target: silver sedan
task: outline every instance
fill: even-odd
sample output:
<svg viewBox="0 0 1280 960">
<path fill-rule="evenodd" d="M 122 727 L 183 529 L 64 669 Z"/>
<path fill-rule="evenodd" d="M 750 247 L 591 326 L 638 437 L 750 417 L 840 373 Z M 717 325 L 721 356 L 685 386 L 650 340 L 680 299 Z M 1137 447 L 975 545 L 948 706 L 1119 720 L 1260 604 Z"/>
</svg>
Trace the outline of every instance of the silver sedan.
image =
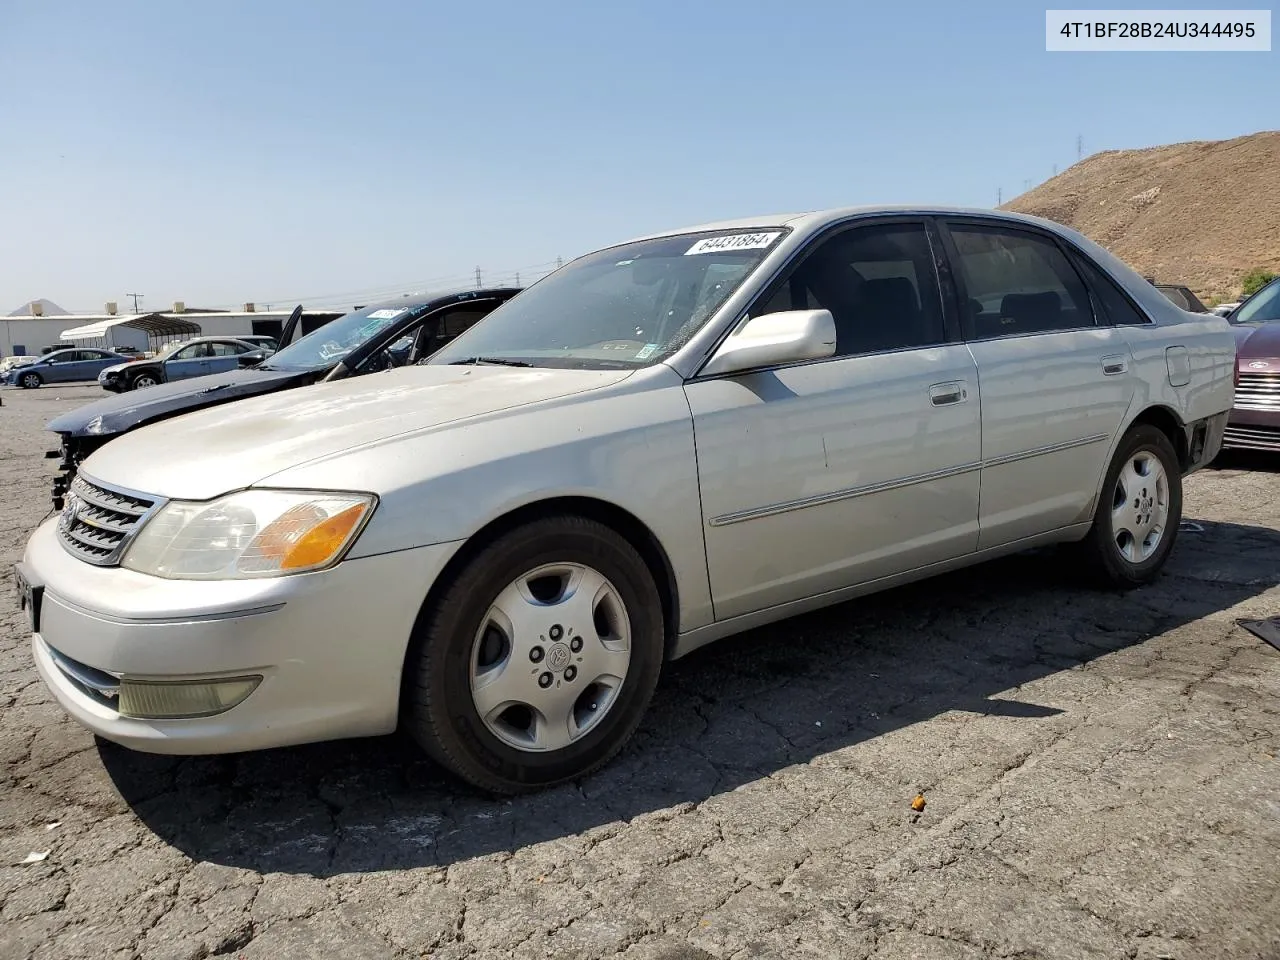
<svg viewBox="0 0 1280 960">
<path fill-rule="evenodd" d="M 666 660 L 754 626 L 996 556 L 1054 542 L 1067 545 L 1102 584 L 1132 588 L 1156 577 L 1174 545 L 1182 507 L 1182 478 L 1217 454 L 1232 396 L 1233 339 L 1224 319 L 1186 314 L 1097 244 L 1049 222 L 1003 213 L 946 209 L 862 208 L 716 224 L 623 243 L 577 259 L 509 301 L 421 365 L 230 404 L 137 430 L 109 443 L 86 460 L 63 513 L 37 529 L 17 570 L 40 673 L 65 710 L 98 735 L 144 751 L 217 753 L 405 730 L 449 770 L 491 791 L 522 791 L 581 776 L 613 757 L 638 726 Z"/>
</svg>

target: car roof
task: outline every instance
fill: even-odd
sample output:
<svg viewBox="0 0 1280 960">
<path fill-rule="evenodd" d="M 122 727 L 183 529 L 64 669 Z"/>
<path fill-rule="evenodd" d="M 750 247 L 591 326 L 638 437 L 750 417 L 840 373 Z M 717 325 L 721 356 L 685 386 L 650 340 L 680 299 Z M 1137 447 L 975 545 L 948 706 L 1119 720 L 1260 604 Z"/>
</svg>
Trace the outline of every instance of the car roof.
<svg viewBox="0 0 1280 960">
<path fill-rule="evenodd" d="M 440 305 L 450 302 L 465 302 L 469 300 L 513 296 L 522 290 L 524 286 L 505 285 L 485 287 L 456 287 L 376 301 L 363 304 L 358 309 L 409 308 Z"/>
<path fill-rule="evenodd" d="M 710 222 L 641 236 L 625 242 L 634 242 L 691 233 L 762 228 L 818 229 L 857 216 L 890 215 L 903 215 L 978 216 L 989 219 L 1028 224 L 1063 232 L 1063 225 L 1042 218 L 1001 210 L 931 204 L 897 204 L 893 205 L 867 205 L 833 208 L 805 213 L 775 214 Z"/>
</svg>

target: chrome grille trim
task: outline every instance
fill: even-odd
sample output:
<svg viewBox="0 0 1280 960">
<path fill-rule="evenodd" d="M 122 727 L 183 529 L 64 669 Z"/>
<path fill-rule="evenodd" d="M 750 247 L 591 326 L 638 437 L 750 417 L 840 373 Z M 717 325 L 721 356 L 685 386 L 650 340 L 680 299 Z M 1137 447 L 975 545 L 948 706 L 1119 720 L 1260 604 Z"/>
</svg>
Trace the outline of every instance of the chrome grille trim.
<svg viewBox="0 0 1280 960">
<path fill-rule="evenodd" d="M 100 566 L 113 566 L 118 564 L 126 548 L 145 522 L 165 504 L 166 500 L 125 489 L 106 485 L 87 477 L 81 472 L 72 481 L 57 526 L 58 538 L 66 550 L 86 562 Z"/>
<path fill-rule="evenodd" d="M 1263 451 L 1280 451 L 1280 427 L 1233 425 L 1229 424 L 1224 433 L 1223 448 L 1249 449 Z"/>
<path fill-rule="evenodd" d="M 1235 391 L 1235 406 L 1239 408 L 1269 410 L 1280 409 L 1280 374 L 1272 373 L 1245 373 L 1241 372 Z"/>
<path fill-rule="evenodd" d="M 83 694 L 103 706 L 118 710 L 120 678 L 114 674 L 108 673 L 86 665 L 67 656 L 42 640 L 44 647 L 52 661 L 62 674 Z"/>
</svg>

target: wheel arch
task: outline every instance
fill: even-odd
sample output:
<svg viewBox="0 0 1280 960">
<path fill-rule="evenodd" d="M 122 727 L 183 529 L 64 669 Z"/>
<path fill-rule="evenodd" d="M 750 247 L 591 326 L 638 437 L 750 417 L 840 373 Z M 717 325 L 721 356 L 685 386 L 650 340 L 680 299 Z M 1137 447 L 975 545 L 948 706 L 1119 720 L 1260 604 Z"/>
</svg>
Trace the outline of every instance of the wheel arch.
<svg viewBox="0 0 1280 960">
<path fill-rule="evenodd" d="M 1089 523 L 1092 519 L 1103 490 L 1108 471 L 1118 448 L 1127 434 L 1137 426 L 1148 425 L 1160 430 L 1170 441 L 1182 471 L 1186 472 L 1189 458 L 1189 445 L 1187 431 L 1180 416 L 1171 408 L 1162 404 L 1152 404 L 1145 407 L 1112 437 L 1109 449 L 1098 478 L 1094 496 L 1076 520 L 1077 523 Z"/>
<path fill-rule="evenodd" d="M 450 558 L 427 592 L 415 621 L 414 633 L 464 566 L 485 547 L 511 530 L 545 516 L 571 514 L 599 522 L 622 536 L 639 554 L 653 577 L 662 605 L 665 653 L 668 659 L 674 649 L 678 626 L 678 588 L 673 567 L 665 549 L 647 525 L 631 512 L 613 503 L 592 497 L 575 495 L 549 498 L 519 506 L 492 520 L 469 537 Z M 408 666 L 416 651 L 414 641 L 407 643 L 401 674 L 402 680 L 409 675 Z"/>
<path fill-rule="evenodd" d="M 1153 426 L 1167 436 L 1176 454 L 1180 467 L 1185 471 L 1189 465 L 1189 445 L 1186 428 L 1178 414 L 1167 406 L 1157 404 L 1146 408 L 1138 414 L 1130 424 L 1129 429 L 1142 424 Z"/>
</svg>

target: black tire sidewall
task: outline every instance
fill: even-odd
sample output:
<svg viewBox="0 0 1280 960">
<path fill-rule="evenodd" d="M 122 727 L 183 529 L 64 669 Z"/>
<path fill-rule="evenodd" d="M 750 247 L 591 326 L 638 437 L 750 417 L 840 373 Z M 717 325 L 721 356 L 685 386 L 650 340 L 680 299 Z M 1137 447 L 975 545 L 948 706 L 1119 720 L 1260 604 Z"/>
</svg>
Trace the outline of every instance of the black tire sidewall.
<svg viewBox="0 0 1280 960">
<path fill-rule="evenodd" d="M 156 375 L 149 373 L 141 373 L 136 375 L 132 378 L 130 388 L 135 390 L 159 384 L 159 380 Z M 144 377 L 150 378 L 151 382 L 144 385 L 139 382 Z"/>
<path fill-rule="evenodd" d="M 32 389 L 39 388 L 43 383 L 43 379 L 37 374 L 31 373 L 20 376 L 20 382 L 21 386 L 26 389 Z"/>
<path fill-rule="evenodd" d="M 427 691 L 426 703 L 420 703 L 413 733 L 427 751 L 468 780 L 489 789 L 512 792 L 545 786 L 583 775 L 613 756 L 633 733 L 647 707 L 661 669 L 664 635 L 660 600 L 646 565 L 627 542 L 604 526 L 574 518 L 572 522 L 540 521 L 511 532 L 478 554 L 458 576 L 431 617 L 420 647 L 416 666 L 418 685 Z M 518 750 L 499 740 L 485 725 L 474 705 L 470 690 L 469 668 L 474 638 L 492 600 L 515 579 L 540 566 L 560 562 L 580 563 L 596 569 L 618 589 L 630 621 L 631 659 L 626 678 L 607 715 L 590 732 L 566 748 L 546 754 Z"/>
<path fill-rule="evenodd" d="M 1160 572 L 1175 544 L 1181 519 L 1183 504 L 1181 468 L 1174 449 L 1167 436 L 1155 427 L 1139 425 L 1128 432 L 1121 442 L 1109 468 L 1099 500 L 1094 527 L 1095 547 L 1107 578 L 1120 585 L 1137 585 L 1149 582 Z M 1124 465 L 1140 452 L 1150 452 L 1160 460 L 1168 478 L 1169 496 L 1169 512 L 1165 531 L 1155 553 L 1145 561 L 1135 565 L 1123 557 L 1116 546 L 1112 521 L 1112 504 L 1117 481 Z"/>
</svg>

